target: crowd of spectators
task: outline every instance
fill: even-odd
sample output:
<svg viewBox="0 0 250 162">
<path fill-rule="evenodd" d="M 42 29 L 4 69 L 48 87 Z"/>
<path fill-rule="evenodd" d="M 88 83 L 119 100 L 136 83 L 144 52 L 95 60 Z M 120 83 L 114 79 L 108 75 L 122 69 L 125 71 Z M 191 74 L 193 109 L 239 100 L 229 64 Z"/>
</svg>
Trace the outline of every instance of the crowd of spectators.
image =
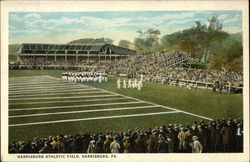
<svg viewBox="0 0 250 162">
<path fill-rule="evenodd" d="M 221 85 L 228 85 L 238 87 L 243 87 L 243 72 L 235 72 L 223 70 L 201 69 L 192 68 L 174 67 L 167 66 L 167 61 L 169 53 L 177 52 L 175 51 L 171 51 L 167 53 L 160 52 L 145 54 L 145 53 L 130 57 L 129 58 L 117 61 L 110 66 L 110 70 L 112 74 L 118 74 L 120 73 L 135 77 L 139 74 L 145 75 L 148 80 L 151 81 L 157 80 L 155 78 L 159 78 L 158 80 L 162 80 L 164 77 L 165 83 L 169 84 L 173 81 L 180 80 L 189 80 L 208 83 L 213 83 L 216 81 L 220 82 Z"/>
<path fill-rule="evenodd" d="M 141 75 L 145 75 L 146 81 L 150 81 L 159 82 L 164 84 L 175 85 L 180 81 L 191 81 L 191 83 L 199 82 L 200 83 L 207 83 L 211 85 L 211 87 L 216 83 L 217 89 L 227 89 L 228 92 L 228 87 L 235 87 L 233 88 L 243 87 L 243 73 L 223 70 L 203 69 L 190 68 L 170 66 L 169 61 L 171 57 L 175 58 L 176 56 L 181 55 L 181 51 L 177 50 L 166 52 L 160 52 L 142 53 L 122 59 L 102 61 L 95 60 L 87 61 L 81 61 L 76 64 L 74 60 L 69 59 L 65 62 L 59 58 L 55 62 L 53 59 L 45 62 L 44 58 L 36 58 L 35 62 L 32 58 L 25 58 L 20 64 L 10 65 L 10 69 L 49 69 L 72 70 L 95 70 L 104 72 L 108 74 L 116 75 L 121 74 L 125 74 L 131 78 L 135 78 Z M 186 53 L 182 54 L 186 56 Z"/>
<path fill-rule="evenodd" d="M 32 58 L 26 58 L 21 61 L 15 61 L 17 62 L 11 61 L 9 63 L 9 69 L 12 70 L 34 70 L 32 69 L 41 70 L 89 70 L 94 70 L 106 72 L 108 68 L 111 63 L 110 61 L 100 61 L 94 60 L 86 61 L 82 61 L 76 64 L 75 61 L 76 60 L 68 60 L 66 63 L 65 61 L 61 59 L 57 59 L 56 61 L 53 59 L 48 59 L 47 61 L 43 58 L 36 58 L 35 62 Z"/>
<path fill-rule="evenodd" d="M 237 152 L 243 152 L 243 120 L 239 119 L 220 119 L 211 121 L 207 122 L 202 121 L 184 125 L 173 123 L 166 126 L 164 125 L 159 127 L 144 129 L 139 129 L 137 128 L 121 132 L 109 131 L 105 133 L 91 134 L 62 135 L 54 136 L 50 136 L 47 138 L 39 138 L 37 137 L 32 140 L 15 142 L 15 140 L 9 144 L 9 153 L 214 153 Z"/>
</svg>

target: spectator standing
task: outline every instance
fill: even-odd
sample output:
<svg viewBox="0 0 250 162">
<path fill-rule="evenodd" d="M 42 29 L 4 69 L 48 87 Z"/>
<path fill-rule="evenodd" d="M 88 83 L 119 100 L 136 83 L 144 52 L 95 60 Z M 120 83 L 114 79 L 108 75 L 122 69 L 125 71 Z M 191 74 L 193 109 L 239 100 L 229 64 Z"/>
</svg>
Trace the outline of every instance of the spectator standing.
<svg viewBox="0 0 250 162">
<path fill-rule="evenodd" d="M 192 140 L 193 140 L 192 144 L 191 142 L 190 145 L 192 149 L 192 153 L 202 153 L 203 148 L 202 144 L 198 141 L 198 137 L 197 136 L 193 136 Z"/>
<path fill-rule="evenodd" d="M 155 153 L 156 151 L 155 150 L 155 146 L 156 144 L 154 140 L 153 135 L 150 135 L 149 139 L 146 141 L 146 145 L 147 153 Z"/>
<path fill-rule="evenodd" d="M 96 140 L 91 140 L 89 144 L 89 146 L 87 150 L 87 153 L 95 153 L 96 148 L 95 141 Z"/>
<path fill-rule="evenodd" d="M 186 150 L 186 135 L 182 126 L 180 129 L 181 130 L 178 134 L 179 144 L 179 151 L 181 151 L 182 152 Z"/>
<path fill-rule="evenodd" d="M 168 146 L 164 139 L 165 138 L 161 135 L 159 135 L 159 139 L 157 147 L 157 153 L 167 153 L 168 151 Z"/>
<path fill-rule="evenodd" d="M 118 137 L 116 136 L 115 135 L 114 140 L 110 145 L 111 153 L 119 153 L 120 149 L 120 145 L 117 140 L 118 140 Z"/>
<path fill-rule="evenodd" d="M 124 153 L 130 153 L 131 151 L 131 147 L 130 142 L 128 137 L 126 137 L 123 144 L 124 146 Z"/>
<path fill-rule="evenodd" d="M 220 152 L 221 150 L 221 143 L 222 139 L 220 125 L 218 124 L 216 125 L 215 134 L 215 139 L 214 152 Z"/>
<path fill-rule="evenodd" d="M 104 141 L 103 148 L 105 153 L 111 153 L 110 145 L 112 141 L 111 142 L 112 138 L 111 135 L 106 135 L 106 140 Z"/>
<path fill-rule="evenodd" d="M 226 123 L 222 126 L 224 127 L 221 129 L 222 138 L 223 148 L 224 152 L 227 152 L 229 150 L 229 146 L 231 134 L 232 130 L 231 132 L 230 126 L 229 128 L 228 125 Z"/>
<path fill-rule="evenodd" d="M 243 146 L 243 131 L 240 123 L 237 124 L 236 135 L 236 151 L 239 152 L 240 152 Z"/>
<path fill-rule="evenodd" d="M 94 152 L 99 153 L 103 153 L 104 152 L 103 147 L 104 142 L 102 136 L 103 135 L 99 135 L 98 137 L 98 141 L 96 143 L 96 151 Z"/>
<path fill-rule="evenodd" d="M 45 146 L 40 149 L 42 150 L 39 150 L 39 153 L 51 153 L 52 151 L 52 147 L 49 141 L 46 141 L 45 144 Z"/>
</svg>

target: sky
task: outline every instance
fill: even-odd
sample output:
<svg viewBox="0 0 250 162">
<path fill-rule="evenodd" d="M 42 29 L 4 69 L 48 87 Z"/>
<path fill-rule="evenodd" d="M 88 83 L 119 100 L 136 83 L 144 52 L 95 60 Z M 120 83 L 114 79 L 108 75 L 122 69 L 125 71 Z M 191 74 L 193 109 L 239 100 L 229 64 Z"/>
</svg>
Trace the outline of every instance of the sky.
<svg viewBox="0 0 250 162">
<path fill-rule="evenodd" d="M 112 39 L 117 46 L 120 40 L 128 40 L 133 42 L 134 38 L 138 37 L 138 33 L 136 31 L 140 30 L 144 31 L 151 28 L 155 29 L 159 29 L 161 33 L 160 37 L 175 32 L 195 26 L 195 22 L 199 21 L 203 24 L 208 24 L 208 20 L 214 12 L 218 17 L 219 22 L 223 24 L 223 30 L 232 33 L 242 32 L 242 12 L 237 10 L 231 11 L 222 10 L 224 11 L 124 11 L 88 12 L 9 12 L 9 44 L 24 43 L 66 43 L 73 40 L 85 38 L 98 38 L 103 37 Z"/>
</svg>

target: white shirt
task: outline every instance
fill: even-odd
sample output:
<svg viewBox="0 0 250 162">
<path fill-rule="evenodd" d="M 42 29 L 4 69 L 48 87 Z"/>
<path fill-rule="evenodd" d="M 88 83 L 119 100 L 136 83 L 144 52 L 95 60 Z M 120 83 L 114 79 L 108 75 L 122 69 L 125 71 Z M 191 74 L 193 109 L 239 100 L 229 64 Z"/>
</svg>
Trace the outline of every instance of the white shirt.
<svg viewBox="0 0 250 162">
<path fill-rule="evenodd" d="M 237 136 L 241 136 L 241 129 L 239 128 L 237 128 Z"/>
</svg>

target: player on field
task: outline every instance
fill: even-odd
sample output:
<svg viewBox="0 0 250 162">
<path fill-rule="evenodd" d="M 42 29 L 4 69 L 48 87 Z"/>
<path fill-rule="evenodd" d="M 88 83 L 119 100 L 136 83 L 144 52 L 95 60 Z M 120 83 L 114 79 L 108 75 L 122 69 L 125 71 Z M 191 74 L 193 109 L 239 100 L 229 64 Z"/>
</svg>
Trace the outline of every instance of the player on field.
<svg viewBox="0 0 250 162">
<path fill-rule="evenodd" d="M 126 79 L 124 79 L 123 82 L 123 88 L 126 89 L 127 87 Z"/>
<path fill-rule="evenodd" d="M 128 88 L 132 88 L 132 84 L 130 78 L 128 81 Z"/>
<path fill-rule="evenodd" d="M 117 88 L 120 89 L 120 86 L 121 82 L 119 78 L 117 81 Z"/>
<path fill-rule="evenodd" d="M 138 87 L 139 85 L 141 89 L 143 87 L 143 83 L 141 79 L 138 83 Z"/>
</svg>

